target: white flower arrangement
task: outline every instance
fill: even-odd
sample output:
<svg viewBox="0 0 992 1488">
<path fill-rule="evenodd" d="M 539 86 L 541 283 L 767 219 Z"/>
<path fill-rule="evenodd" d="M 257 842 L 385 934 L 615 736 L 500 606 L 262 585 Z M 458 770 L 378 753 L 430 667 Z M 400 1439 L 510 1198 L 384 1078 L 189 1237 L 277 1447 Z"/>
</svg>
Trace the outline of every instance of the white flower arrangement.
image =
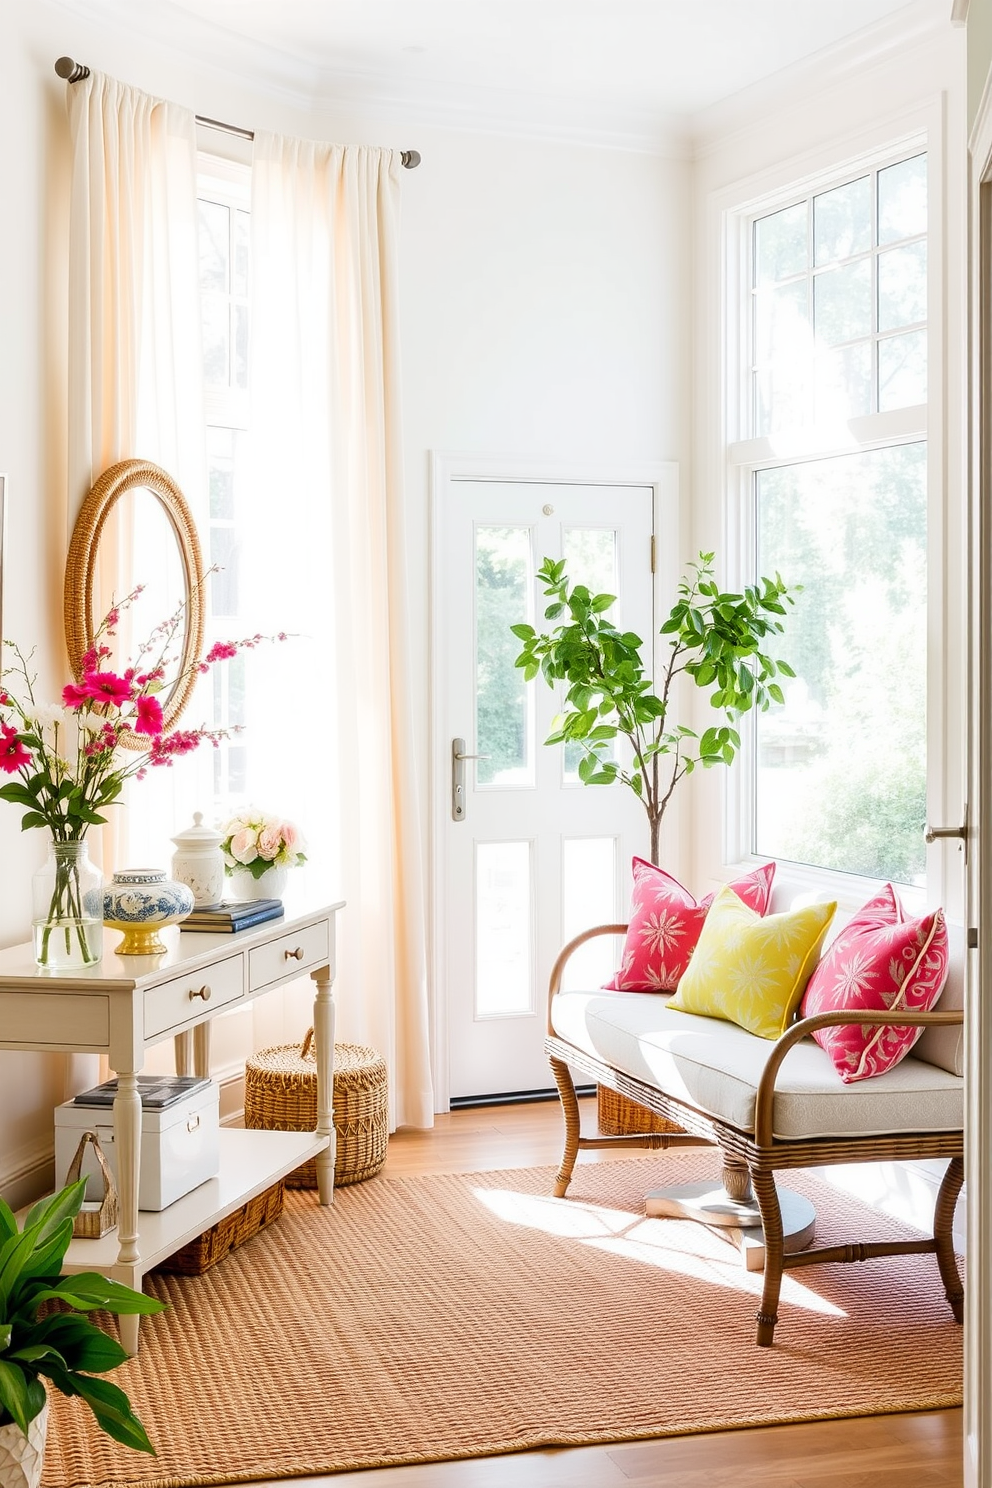
<svg viewBox="0 0 992 1488">
<path fill-rule="evenodd" d="M 219 829 L 225 834 L 220 846 L 228 876 L 244 869 L 256 880 L 271 868 L 300 866 L 306 861 L 305 850 L 307 845 L 298 827 L 288 820 L 249 807 L 233 816 Z"/>
</svg>

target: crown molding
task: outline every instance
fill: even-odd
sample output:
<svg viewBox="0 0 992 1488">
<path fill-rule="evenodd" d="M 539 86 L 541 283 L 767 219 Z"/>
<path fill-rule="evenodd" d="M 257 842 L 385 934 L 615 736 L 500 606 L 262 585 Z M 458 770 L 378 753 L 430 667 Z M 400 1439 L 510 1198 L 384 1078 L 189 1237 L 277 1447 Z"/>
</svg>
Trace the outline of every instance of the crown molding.
<svg viewBox="0 0 992 1488">
<path fill-rule="evenodd" d="M 657 109 L 641 109 L 603 100 L 587 100 L 465 83 L 439 87 L 435 81 L 413 78 L 401 82 L 383 71 L 319 67 L 304 57 L 263 45 L 164 1 L 139 7 L 130 0 L 50 0 L 58 9 L 100 27 L 112 26 L 115 34 L 172 55 L 187 69 L 191 57 L 196 57 L 195 98 L 182 101 L 211 115 L 214 110 L 202 96 L 202 79 L 211 76 L 287 108 L 302 120 L 330 117 L 344 108 L 372 115 L 388 127 L 398 126 L 407 131 L 419 126 L 655 155 L 681 161 L 689 158 L 689 139 L 685 117 Z M 98 55 L 77 58 L 95 70 L 103 70 Z M 251 118 L 230 121 L 246 128 L 265 127 Z"/>
<path fill-rule="evenodd" d="M 693 115 L 689 123 L 693 158 L 701 158 L 720 148 L 726 137 L 748 127 L 793 102 L 800 101 L 887 62 L 906 51 L 946 34 L 951 22 L 946 0 L 915 0 L 860 31 L 757 82 Z"/>
</svg>

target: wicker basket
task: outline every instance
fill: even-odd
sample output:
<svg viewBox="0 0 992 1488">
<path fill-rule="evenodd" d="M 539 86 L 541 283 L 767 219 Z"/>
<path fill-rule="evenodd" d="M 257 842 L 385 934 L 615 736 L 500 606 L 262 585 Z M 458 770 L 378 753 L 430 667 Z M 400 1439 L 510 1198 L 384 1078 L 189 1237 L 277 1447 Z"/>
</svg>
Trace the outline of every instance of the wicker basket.
<svg viewBox="0 0 992 1488">
<path fill-rule="evenodd" d="M 679 1132 L 683 1130 L 678 1124 L 654 1113 L 625 1096 L 618 1093 L 607 1087 L 599 1085 L 597 1089 L 597 1110 L 599 1131 L 604 1134 L 617 1136 L 650 1133 Z"/>
<path fill-rule="evenodd" d="M 214 1225 L 162 1262 L 155 1269 L 189 1275 L 202 1274 L 236 1248 L 279 1218 L 283 1211 L 285 1183 L 281 1180 Z"/>
<path fill-rule="evenodd" d="M 377 1174 L 385 1162 L 388 1131 L 387 1072 L 383 1059 L 373 1048 L 340 1042 L 334 1047 L 333 1102 L 336 1137 L 335 1186 L 344 1186 L 362 1181 Z M 245 1126 L 249 1128 L 300 1131 L 314 1131 L 317 1120 L 315 1056 L 312 1051 L 313 1029 L 309 1030 L 302 1046 L 292 1045 L 279 1046 L 255 1053 L 246 1062 L 245 1089 Z M 287 1177 L 288 1187 L 312 1188 L 317 1186 L 315 1159 L 311 1159 Z"/>
<path fill-rule="evenodd" d="M 115 1182 L 96 1133 L 84 1130 L 67 1172 L 66 1186 L 79 1180 L 84 1152 L 88 1143 L 92 1144 L 104 1186 L 102 1201 L 85 1201 L 73 1221 L 73 1237 L 100 1238 L 119 1224 L 119 1199 Z"/>
</svg>

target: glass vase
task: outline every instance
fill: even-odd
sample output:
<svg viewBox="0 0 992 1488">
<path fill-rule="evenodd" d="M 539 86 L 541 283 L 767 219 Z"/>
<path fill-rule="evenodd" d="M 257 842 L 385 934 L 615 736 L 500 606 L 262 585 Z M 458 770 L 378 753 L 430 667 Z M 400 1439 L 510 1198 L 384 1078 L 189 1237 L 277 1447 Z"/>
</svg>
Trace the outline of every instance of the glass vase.
<svg viewBox="0 0 992 1488">
<path fill-rule="evenodd" d="M 58 971 L 74 970 L 97 963 L 102 958 L 103 938 L 103 882 L 101 870 L 90 858 L 88 843 L 83 840 L 50 841 L 47 861 L 35 874 L 32 881 L 33 931 L 35 958 L 39 966 Z"/>
</svg>

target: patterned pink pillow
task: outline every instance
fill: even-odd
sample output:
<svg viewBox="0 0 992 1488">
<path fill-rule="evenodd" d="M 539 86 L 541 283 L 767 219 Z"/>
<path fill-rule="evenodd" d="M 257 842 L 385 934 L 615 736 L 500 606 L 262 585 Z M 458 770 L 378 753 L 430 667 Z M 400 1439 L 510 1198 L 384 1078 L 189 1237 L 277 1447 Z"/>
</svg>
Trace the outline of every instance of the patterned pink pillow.
<svg viewBox="0 0 992 1488">
<path fill-rule="evenodd" d="M 839 1009 L 929 1010 L 936 1004 L 946 980 L 948 964 L 948 936 L 941 908 L 917 919 L 906 919 L 900 901 L 889 884 L 857 913 L 830 945 L 810 979 L 801 1007 L 801 1017 Z M 816 1031 L 812 1036 L 830 1056 L 845 1084 L 881 1074 L 897 1065 L 921 1036 L 922 1028 L 838 1025 Z"/>
<path fill-rule="evenodd" d="M 632 902 L 621 965 L 605 990 L 649 992 L 674 991 L 687 967 L 714 895 L 710 894 L 697 904 L 693 896 L 668 873 L 643 859 L 634 856 Z M 768 863 L 728 885 L 756 914 L 765 915 L 769 903 L 775 863 Z"/>
</svg>

